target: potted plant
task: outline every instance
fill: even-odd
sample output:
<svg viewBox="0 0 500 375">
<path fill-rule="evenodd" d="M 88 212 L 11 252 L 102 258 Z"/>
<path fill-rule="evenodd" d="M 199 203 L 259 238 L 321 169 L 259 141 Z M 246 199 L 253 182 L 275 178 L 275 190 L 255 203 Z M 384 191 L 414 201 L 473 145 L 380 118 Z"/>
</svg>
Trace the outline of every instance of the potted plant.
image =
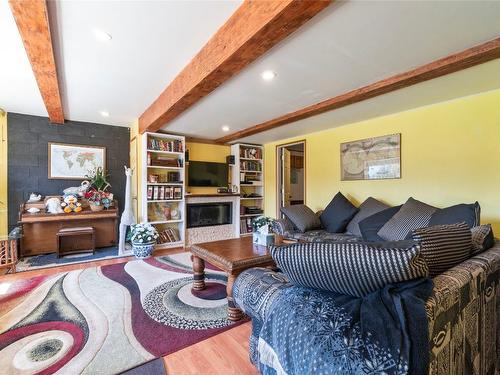
<svg viewBox="0 0 500 375">
<path fill-rule="evenodd" d="M 87 175 L 86 178 L 88 178 L 90 183 L 89 188 L 85 193 L 85 197 L 88 201 L 90 207 L 92 211 L 100 211 L 104 209 L 111 202 L 113 198 L 113 194 L 106 190 L 111 186 L 107 181 L 107 177 L 102 167 L 98 167 Z"/>
<path fill-rule="evenodd" d="M 252 221 L 253 237 L 253 243 L 256 244 L 266 246 L 273 245 L 275 241 L 274 234 L 273 235 L 272 225 L 273 219 L 268 217 L 263 216 L 259 216 Z"/>
<path fill-rule="evenodd" d="M 154 245 L 159 235 L 155 227 L 150 224 L 144 223 L 139 224 L 131 225 L 131 241 L 134 255 L 139 259 L 143 259 L 149 257 L 152 253 L 154 249 Z"/>
</svg>

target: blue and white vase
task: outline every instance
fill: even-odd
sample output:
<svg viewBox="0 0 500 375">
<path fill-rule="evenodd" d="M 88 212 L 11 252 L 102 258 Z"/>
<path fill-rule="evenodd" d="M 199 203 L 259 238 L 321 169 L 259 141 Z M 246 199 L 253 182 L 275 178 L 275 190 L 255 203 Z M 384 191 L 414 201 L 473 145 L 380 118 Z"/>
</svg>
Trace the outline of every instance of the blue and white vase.
<svg viewBox="0 0 500 375">
<path fill-rule="evenodd" d="M 140 259 L 144 259 L 149 257 L 152 255 L 154 248 L 155 243 L 142 243 L 132 242 L 132 246 L 133 252 L 136 258 Z"/>
</svg>

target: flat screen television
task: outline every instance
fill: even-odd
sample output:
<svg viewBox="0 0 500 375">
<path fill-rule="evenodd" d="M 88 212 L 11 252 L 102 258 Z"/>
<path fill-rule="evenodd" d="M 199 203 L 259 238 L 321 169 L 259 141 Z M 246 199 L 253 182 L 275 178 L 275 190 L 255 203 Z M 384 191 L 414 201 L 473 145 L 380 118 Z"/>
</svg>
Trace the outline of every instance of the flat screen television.
<svg viewBox="0 0 500 375">
<path fill-rule="evenodd" d="M 188 186 L 199 187 L 228 187 L 228 165 L 225 163 L 205 162 L 199 161 L 189 161 L 188 174 Z"/>
</svg>

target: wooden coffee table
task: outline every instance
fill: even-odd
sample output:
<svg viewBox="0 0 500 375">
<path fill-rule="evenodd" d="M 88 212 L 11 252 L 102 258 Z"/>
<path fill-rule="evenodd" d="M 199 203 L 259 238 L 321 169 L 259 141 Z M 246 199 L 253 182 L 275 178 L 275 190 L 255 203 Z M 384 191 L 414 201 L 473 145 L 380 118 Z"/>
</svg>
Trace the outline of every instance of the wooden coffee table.
<svg viewBox="0 0 500 375">
<path fill-rule="evenodd" d="M 254 267 L 267 267 L 275 265 L 266 246 L 256 245 L 252 243 L 252 237 L 244 237 L 240 238 L 204 243 L 192 245 L 191 248 L 194 276 L 193 290 L 203 290 L 205 287 L 205 275 L 204 270 L 206 261 L 226 272 L 228 277 L 227 284 L 228 314 L 228 320 L 237 321 L 241 319 L 243 315 L 242 311 L 236 307 L 232 294 L 233 284 L 236 277 L 244 270 Z"/>
</svg>

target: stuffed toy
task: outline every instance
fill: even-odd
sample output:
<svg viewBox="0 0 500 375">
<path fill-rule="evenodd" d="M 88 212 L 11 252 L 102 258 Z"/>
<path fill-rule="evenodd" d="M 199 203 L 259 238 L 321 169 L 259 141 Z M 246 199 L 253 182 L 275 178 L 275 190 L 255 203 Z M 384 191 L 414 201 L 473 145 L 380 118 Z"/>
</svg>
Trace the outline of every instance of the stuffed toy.
<svg viewBox="0 0 500 375">
<path fill-rule="evenodd" d="M 52 197 L 54 198 L 48 198 L 45 204 L 46 206 L 47 212 L 51 214 L 58 214 L 63 212 L 63 210 L 61 207 L 61 203 L 59 198 Z"/>
<path fill-rule="evenodd" d="M 65 195 L 62 203 L 61 204 L 65 213 L 69 213 L 73 212 L 77 213 L 81 211 L 82 211 L 81 203 L 77 201 L 79 200 L 78 199 L 76 195 L 68 194 L 70 195 Z"/>
</svg>

